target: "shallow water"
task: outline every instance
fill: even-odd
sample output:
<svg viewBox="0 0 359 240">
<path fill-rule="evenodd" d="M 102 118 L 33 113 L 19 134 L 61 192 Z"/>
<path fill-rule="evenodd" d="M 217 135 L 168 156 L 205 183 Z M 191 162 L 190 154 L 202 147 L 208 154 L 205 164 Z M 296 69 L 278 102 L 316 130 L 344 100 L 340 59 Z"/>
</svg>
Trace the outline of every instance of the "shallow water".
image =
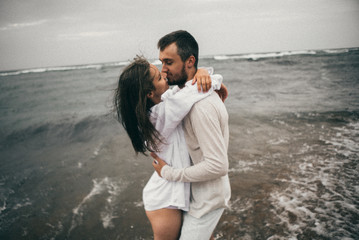
<svg viewBox="0 0 359 240">
<path fill-rule="evenodd" d="M 232 203 L 231 210 L 226 212 L 220 225 L 219 235 L 223 235 L 224 239 L 236 239 L 239 235 L 245 239 L 344 239 L 357 239 L 359 214 L 358 205 L 358 150 L 359 132 L 358 113 L 343 113 L 332 112 L 317 114 L 294 114 L 274 116 L 261 121 L 243 118 L 244 122 L 249 121 L 250 129 L 239 126 L 243 123 L 238 121 L 230 126 L 237 125 L 242 138 L 232 137 L 232 148 L 229 152 L 231 165 L 230 176 L 232 187 Z"/>
<path fill-rule="evenodd" d="M 359 51 L 355 49 L 330 51 L 310 51 L 299 54 L 283 54 L 218 56 L 202 59 L 200 65 L 214 67 L 216 72 L 222 74 L 231 92 L 226 104 L 230 117 L 229 175 L 232 188 L 231 206 L 224 214 L 215 232 L 216 239 L 358 239 L 359 225 L 359 143 Z M 123 63 L 90 66 L 19 71 L 0 73 L 0 154 L 1 158 L 0 179 L 0 239 L 152 239 L 151 228 L 143 210 L 142 189 L 152 173 L 151 159 L 135 155 L 127 135 L 111 114 L 111 96 Z"/>
</svg>

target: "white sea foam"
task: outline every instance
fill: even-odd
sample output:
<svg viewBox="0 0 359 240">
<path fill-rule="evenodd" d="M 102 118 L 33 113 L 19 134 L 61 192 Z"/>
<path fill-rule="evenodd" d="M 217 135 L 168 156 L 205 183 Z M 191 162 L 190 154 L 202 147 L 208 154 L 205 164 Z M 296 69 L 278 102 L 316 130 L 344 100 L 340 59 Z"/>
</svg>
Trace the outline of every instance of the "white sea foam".
<svg viewBox="0 0 359 240">
<path fill-rule="evenodd" d="M 105 178 L 99 181 L 97 179 L 93 180 L 93 183 L 94 185 L 92 189 L 88 195 L 87 195 L 77 207 L 73 209 L 73 213 L 74 215 L 78 215 L 80 211 L 84 204 L 95 196 L 101 193 L 105 190 L 106 182 L 107 184 L 109 180 L 106 176 Z"/>
<path fill-rule="evenodd" d="M 50 67 L 42 68 L 37 68 L 20 70 L 14 71 L 0 72 L 0 76 L 11 76 L 23 74 L 35 73 L 39 73 L 57 71 L 69 71 L 74 70 L 95 69 L 99 69 L 107 67 L 125 66 L 126 65 L 130 63 L 129 61 L 126 61 L 122 62 L 117 62 L 98 64 L 79 65 L 69 66 Z"/>
<path fill-rule="evenodd" d="M 308 152 L 312 150 L 313 148 L 313 146 L 311 146 L 306 143 L 304 143 L 299 152 L 299 154 L 303 154 Z"/>
<path fill-rule="evenodd" d="M 2 211 L 6 210 L 6 200 L 5 202 L 4 200 L 3 205 L 4 206 L 0 207 L 0 215 Z"/>
<path fill-rule="evenodd" d="M 98 148 L 96 148 L 93 154 L 95 155 L 93 156 L 97 156 L 99 152 L 100 149 Z"/>
<path fill-rule="evenodd" d="M 273 145 L 279 145 L 284 143 L 288 143 L 288 139 L 284 138 L 281 138 L 277 139 L 272 139 L 267 142 L 268 144 Z"/>
<path fill-rule="evenodd" d="M 348 125 L 348 127 L 334 128 L 337 132 L 336 137 L 332 137 L 331 139 L 326 141 L 327 144 L 331 144 L 338 147 L 337 150 L 338 153 L 342 153 L 343 155 L 348 156 L 351 154 L 355 153 L 359 153 L 359 122 L 353 122 Z"/>
<path fill-rule="evenodd" d="M 94 157 L 98 156 L 99 152 L 100 152 L 103 145 L 103 143 L 101 143 L 94 149 L 93 156 Z"/>
<path fill-rule="evenodd" d="M 83 215 L 86 214 L 86 205 L 93 201 L 95 196 L 104 195 L 108 195 L 103 206 L 103 210 L 99 209 L 100 213 L 101 220 L 104 228 L 110 228 L 114 227 L 112 220 L 117 217 L 114 213 L 118 204 L 117 199 L 122 190 L 127 184 L 122 182 L 116 181 L 110 178 L 106 177 L 101 179 L 93 179 L 93 187 L 88 195 L 85 196 L 81 202 L 77 207 L 72 210 L 73 214 L 71 227 L 68 232 L 68 236 L 73 229 L 82 224 L 83 220 Z"/>
<path fill-rule="evenodd" d="M 112 219 L 118 218 L 118 216 L 113 216 L 113 215 L 111 211 L 106 211 L 101 213 L 101 218 L 103 226 L 105 229 L 109 228 L 113 228 L 114 226 L 113 221 L 112 223 Z"/>
<path fill-rule="evenodd" d="M 236 57 L 236 56 L 231 56 L 221 55 L 217 55 L 219 56 L 214 56 L 214 59 L 217 60 L 222 60 L 235 59 Z M 238 57 L 240 56 L 237 56 L 237 58 Z"/>
<path fill-rule="evenodd" d="M 308 55 L 308 54 L 312 55 L 318 53 L 315 51 L 311 50 L 308 50 L 304 51 L 286 51 L 282 52 L 262 53 L 245 54 L 241 55 L 222 55 L 214 56 L 215 61 L 216 60 L 220 60 L 237 59 L 245 59 L 256 60 L 266 58 L 274 58 L 286 56 L 297 55 Z"/>
<path fill-rule="evenodd" d="M 12 208 L 15 210 L 19 209 L 23 207 L 32 205 L 32 203 L 29 198 L 26 198 L 22 203 L 18 203 Z"/>
<path fill-rule="evenodd" d="M 353 186 L 350 182 L 355 182 L 358 175 L 357 168 L 352 169 L 347 167 L 343 169 L 345 164 L 353 163 L 349 157 L 358 158 L 358 149 L 356 144 L 359 136 L 356 132 L 358 128 L 358 123 L 352 123 L 340 128 L 335 128 L 336 132 L 330 140 L 326 141 L 327 148 L 326 153 L 321 153 L 317 155 L 307 155 L 315 146 L 310 147 L 305 143 L 299 153 L 305 155 L 300 157 L 296 170 L 297 174 L 292 177 L 288 182 L 288 187 L 283 190 L 279 190 L 271 193 L 270 200 L 275 208 L 274 213 L 278 218 L 279 224 L 284 226 L 284 234 L 295 239 L 303 233 L 304 229 L 309 229 L 326 238 L 336 238 L 339 236 L 350 236 L 350 232 L 355 232 L 358 226 L 350 220 L 350 216 L 359 215 L 359 210 L 356 204 L 356 200 L 358 196 L 358 186 Z M 331 157 L 332 151 L 345 153 L 348 158 L 342 159 Z M 281 239 L 276 235 L 268 239 Z M 282 182 L 287 180 L 281 179 Z"/>
<path fill-rule="evenodd" d="M 255 61 L 260 59 L 271 58 L 276 58 L 285 56 L 300 55 L 313 55 L 324 52 L 324 53 L 331 54 L 345 53 L 356 49 L 329 49 L 327 50 L 309 50 L 289 51 L 276 52 L 260 53 L 243 54 L 233 55 L 220 55 L 214 56 L 214 59 L 219 61 L 223 60 L 236 59 L 244 59 L 253 60 Z"/>
<path fill-rule="evenodd" d="M 140 201 L 132 203 L 137 207 L 139 207 L 143 208 L 144 204 L 143 201 Z"/>
<path fill-rule="evenodd" d="M 53 240 L 57 239 L 57 237 L 64 229 L 64 227 L 61 221 L 58 221 L 57 225 L 53 225 L 49 223 L 44 224 L 52 229 L 48 232 L 51 232 L 52 237 L 48 239 Z M 49 236 L 50 234 L 46 235 L 49 237 L 51 236 Z"/>
<path fill-rule="evenodd" d="M 256 167 L 261 166 L 263 166 L 264 162 L 262 161 L 253 161 L 249 162 L 249 161 L 248 161 L 241 160 L 237 161 L 237 166 L 236 164 L 235 168 L 231 168 L 230 167 L 229 172 L 244 172 L 253 171 Z"/>
<path fill-rule="evenodd" d="M 331 54 L 341 53 L 345 53 L 349 52 L 349 49 L 329 49 L 325 50 L 322 50 L 325 52 Z"/>
<path fill-rule="evenodd" d="M 229 205 L 229 209 L 238 213 L 239 214 L 240 214 L 253 208 L 253 202 L 248 200 L 246 201 L 242 201 L 242 200 L 239 196 L 237 199 L 233 200 L 230 201 Z M 238 220 L 236 223 L 240 224 L 240 222 Z M 241 206 L 238 206 L 239 205 Z"/>
</svg>

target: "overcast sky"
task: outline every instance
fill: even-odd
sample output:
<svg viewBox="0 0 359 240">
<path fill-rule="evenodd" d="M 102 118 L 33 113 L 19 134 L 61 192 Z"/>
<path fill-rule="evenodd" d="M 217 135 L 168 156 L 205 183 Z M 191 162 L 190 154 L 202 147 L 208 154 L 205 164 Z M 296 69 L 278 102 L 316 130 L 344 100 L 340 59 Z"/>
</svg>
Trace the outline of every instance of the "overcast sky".
<svg viewBox="0 0 359 240">
<path fill-rule="evenodd" d="M 139 53 L 149 58 L 158 58 L 156 44 L 159 38 L 172 31 L 182 29 L 189 31 L 200 44 L 200 56 L 218 54 L 232 54 L 277 51 L 359 47 L 359 0 L 184 0 L 178 1 L 160 0 L 6 0 L 0 0 L 0 70 L 96 63 L 129 60 Z"/>
</svg>

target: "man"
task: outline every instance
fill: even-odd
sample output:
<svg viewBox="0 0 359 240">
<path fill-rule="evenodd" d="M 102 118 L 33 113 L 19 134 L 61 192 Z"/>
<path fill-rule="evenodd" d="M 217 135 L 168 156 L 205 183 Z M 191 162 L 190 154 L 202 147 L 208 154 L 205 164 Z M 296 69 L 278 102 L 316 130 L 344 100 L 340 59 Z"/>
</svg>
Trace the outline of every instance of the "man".
<svg viewBox="0 0 359 240">
<path fill-rule="evenodd" d="M 202 239 L 209 240 L 230 198 L 230 186 L 228 176 L 228 158 L 227 153 L 229 136 L 228 125 L 228 114 L 225 107 L 218 94 L 213 93 L 208 97 L 196 103 L 183 122 L 186 141 L 193 164 L 193 166 L 183 169 L 175 169 L 169 166 L 155 154 L 151 154 L 155 159 L 153 165 L 158 174 L 165 179 L 169 181 L 174 181 L 191 182 L 191 200 L 189 212 L 184 213 L 183 224 L 181 232 L 181 239 Z M 159 40 L 158 45 L 160 52 L 160 59 L 162 63 L 162 72 L 167 74 L 169 84 L 182 86 L 193 78 L 197 70 L 198 58 L 198 45 L 195 39 L 187 32 L 181 30 L 168 34 Z"/>
</svg>

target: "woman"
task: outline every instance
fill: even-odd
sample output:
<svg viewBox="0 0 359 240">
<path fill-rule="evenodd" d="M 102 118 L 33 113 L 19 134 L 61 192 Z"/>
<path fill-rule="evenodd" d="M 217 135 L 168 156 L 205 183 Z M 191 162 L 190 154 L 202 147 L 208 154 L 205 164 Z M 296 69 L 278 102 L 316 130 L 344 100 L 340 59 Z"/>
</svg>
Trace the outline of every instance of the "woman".
<svg viewBox="0 0 359 240">
<path fill-rule="evenodd" d="M 182 168 L 190 166 L 190 160 L 185 141 L 181 123 L 182 120 L 190 110 L 193 104 L 212 93 L 214 89 L 220 89 L 222 78 L 220 75 L 212 75 L 212 86 L 207 93 L 199 92 L 196 86 L 192 86 L 189 81 L 181 90 L 176 86 L 172 90 L 168 90 L 168 85 L 166 80 L 156 67 L 143 58 L 138 58 L 123 70 L 120 77 L 114 99 L 119 121 L 121 122 L 130 138 L 135 151 L 145 154 L 146 151 L 155 152 L 163 159 L 168 159 L 168 164 L 177 168 Z M 175 182 L 169 182 L 159 177 L 155 171 L 143 190 L 143 201 L 147 216 L 151 223 L 155 239 L 177 239 L 181 228 L 181 215 L 182 211 L 188 211 L 189 207 L 190 187 L 189 183 Z"/>
</svg>

